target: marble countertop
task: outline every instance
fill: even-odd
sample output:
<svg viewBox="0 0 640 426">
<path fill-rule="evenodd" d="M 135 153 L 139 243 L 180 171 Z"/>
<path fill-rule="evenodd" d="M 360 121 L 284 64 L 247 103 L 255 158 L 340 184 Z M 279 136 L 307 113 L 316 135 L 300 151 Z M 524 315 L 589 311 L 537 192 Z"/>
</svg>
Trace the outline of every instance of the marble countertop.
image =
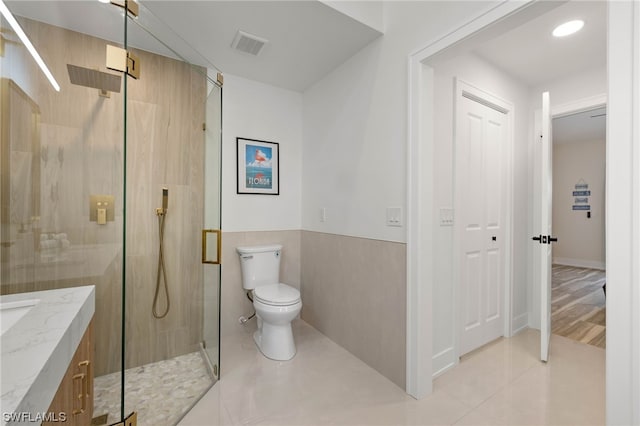
<svg viewBox="0 0 640 426">
<path fill-rule="evenodd" d="M 38 300 L 37 304 L 1 336 L 1 397 L 2 425 L 10 425 L 15 423 L 8 417 L 8 413 L 29 413 L 33 416 L 46 413 L 82 337 L 95 311 L 95 292 L 94 285 L 0 296 L 0 303 L 16 302 L 24 300 Z"/>
</svg>

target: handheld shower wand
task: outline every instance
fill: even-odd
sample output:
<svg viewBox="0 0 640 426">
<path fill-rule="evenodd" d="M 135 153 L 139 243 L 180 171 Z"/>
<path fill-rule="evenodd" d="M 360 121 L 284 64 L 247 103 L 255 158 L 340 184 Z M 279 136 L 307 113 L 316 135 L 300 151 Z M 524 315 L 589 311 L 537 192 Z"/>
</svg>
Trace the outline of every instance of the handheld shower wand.
<svg viewBox="0 0 640 426">
<path fill-rule="evenodd" d="M 159 226 L 159 254 L 158 263 L 157 278 L 152 310 L 153 316 L 159 319 L 165 317 L 168 313 L 170 306 L 170 300 L 168 290 L 168 286 L 164 261 L 164 246 L 163 242 L 164 236 L 164 227 L 166 215 L 168 208 L 168 188 L 162 188 L 162 207 L 156 209 L 156 215 L 158 216 Z M 160 289 L 160 282 L 162 278 L 164 282 L 164 289 L 166 297 L 166 309 L 161 313 L 159 313 L 157 307 Z"/>
</svg>

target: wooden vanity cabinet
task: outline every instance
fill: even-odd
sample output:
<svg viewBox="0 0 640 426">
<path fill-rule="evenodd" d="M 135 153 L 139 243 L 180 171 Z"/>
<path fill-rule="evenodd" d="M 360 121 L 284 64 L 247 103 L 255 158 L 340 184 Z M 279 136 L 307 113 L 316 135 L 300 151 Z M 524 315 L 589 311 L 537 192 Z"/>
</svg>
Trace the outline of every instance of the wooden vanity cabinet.
<svg viewBox="0 0 640 426">
<path fill-rule="evenodd" d="M 93 318 L 89 324 L 82 339 L 79 344 L 76 351 L 47 412 L 56 416 L 57 422 L 43 422 L 42 425 L 68 425 L 87 426 L 91 424 L 93 413 L 94 344 L 93 339 Z M 64 422 L 62 416 L 66 417 Z"/>
</svg>

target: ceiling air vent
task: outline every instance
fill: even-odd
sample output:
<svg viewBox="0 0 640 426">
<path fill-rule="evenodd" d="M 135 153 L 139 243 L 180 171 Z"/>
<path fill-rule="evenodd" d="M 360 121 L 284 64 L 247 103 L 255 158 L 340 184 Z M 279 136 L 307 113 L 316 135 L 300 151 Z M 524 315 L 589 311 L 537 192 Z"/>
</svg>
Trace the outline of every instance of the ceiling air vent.
<svg viewBox="0 0 640 426">
<path fill-rule="evenodd" d="M 263 48 L 268 41 L 266 39 L 247 33 L 243 31 L 239 30 L 236 35 L 231 45 L 231 47 L 242 52 L 256 56 L 260 53 Z"/>
</svg>

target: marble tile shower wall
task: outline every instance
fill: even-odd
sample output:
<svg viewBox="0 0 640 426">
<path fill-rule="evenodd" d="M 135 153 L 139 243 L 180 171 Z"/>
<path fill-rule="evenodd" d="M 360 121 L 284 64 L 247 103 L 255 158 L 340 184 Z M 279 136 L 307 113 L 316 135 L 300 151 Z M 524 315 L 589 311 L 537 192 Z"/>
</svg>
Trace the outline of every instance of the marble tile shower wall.
<svg viewBox="0 0 640 426">
<path fill-rule="evenodd" d="M 188 64 L 145 52 L 136 51 L 146 70 L 139 80 L 129 80 L 128 87 L 127 134 L 128 154 L 127 187 L 127 368 L 171 358 L 198 350 L 203 337 L 203 270 L 201 260 L 201 232 L 203 225 L 204 197 L 204 136 L 203 125 L 205 121 L 206 83 L 203 70 L 197 71 Z M 164 256 L 171 303 L 168 315 L 160 320 L 152 317 L 152 307 L 156 283 L 159 240 L 158 220 L 154 210 L 162 205 L 162 187 L 167 187 L 169 196 L 164 235 Z"/>
<path fill-rule="evenodd" d="M 203 221 L 203 163 L 206 81 L 202 75 L 183 63 L 160 56 L 137 51 L 144 68 L 140 80 L 129 80 L 127 127 L 127 248 L 126 255 L 127 305 L 126 336 L 128 368 L 191 352 L 197 349 L 202 336 L 202 278 L 200 232 Z M 78 33 L 21 18 L 21 23 L 63 87 L 59 93 L 53 92 L 44 78 L 32 78 L 33 86 L 25 89 L 40 108 L 41 191 L 39 232 L 46 234 L 64 234 L 70 244 L 63 259 L 53 259 L 45 265 L 41 261 L 30 277 L 11 274 L 11 282 L 2 284 L 2 294 L 92 284 L 96 284 L 96 376 L 120 370 L 123 195 L 123 93 L 112 93 L 110 98 L 99 97 L 97 89 L 71 85 L 67 76 L 66 63 L 105 71 L 105 41 Z M 164 186 L 169 189 L 169 208 L 165 228 L 165 256 L 172 308 L 166 318 L 156 321 L 151 313 L 156 277 L 159 235 L 155 208 L 161 206 L 161 190 Z M 115 221 L 102 226 L 89 221 L 89 197 L 93 194 L 109 194 L 115 196 Z M 28 69 L 29 74 L 38 75 L 38 69 Z M 31 66 L 25 55 L 24 66 Z M 43 254 L 36 251 L 34 258 Z"/>
</svg>

